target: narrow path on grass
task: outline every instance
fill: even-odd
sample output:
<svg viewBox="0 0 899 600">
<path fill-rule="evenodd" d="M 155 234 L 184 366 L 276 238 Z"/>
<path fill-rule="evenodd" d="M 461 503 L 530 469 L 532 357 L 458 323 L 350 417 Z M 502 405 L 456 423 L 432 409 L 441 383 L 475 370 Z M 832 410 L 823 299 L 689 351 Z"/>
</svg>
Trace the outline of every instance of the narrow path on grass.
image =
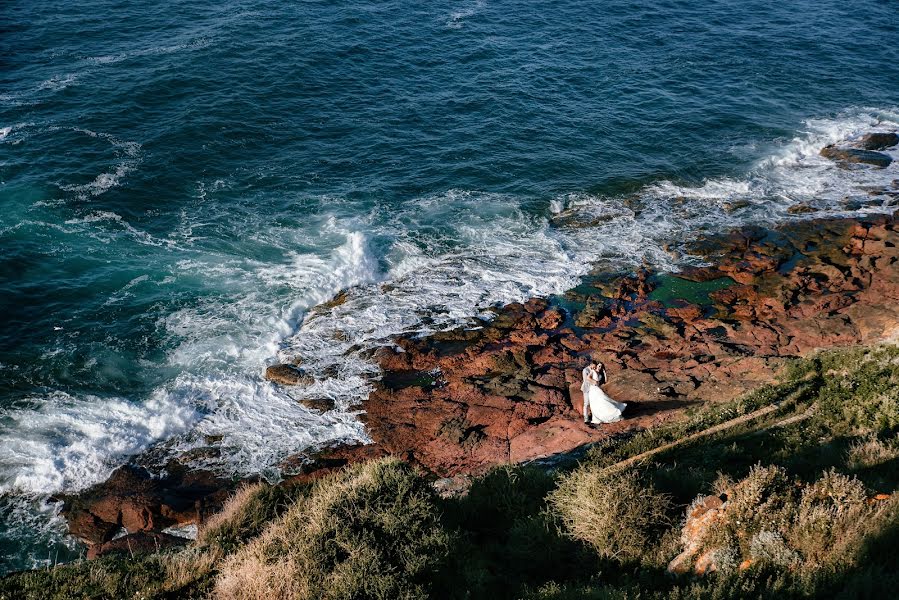
<svg viewBox="0 0 899 600">
<path fill-rule="evenodd" d="M 604 468 L 601 473 L 607 474 L 627 468 L 658 454 L 692 441 L 718 433 L 767 415 L 772 413 L 783 406 L 779 403 L 770 405 L 749 413 L 677 440 L 639 454 Z M 772 425 L 772 427 L 787 425 L 810 417 L 814 411 L 814 404 L 804 412 L 798 415 L 793 415 Z"/>
</svg>

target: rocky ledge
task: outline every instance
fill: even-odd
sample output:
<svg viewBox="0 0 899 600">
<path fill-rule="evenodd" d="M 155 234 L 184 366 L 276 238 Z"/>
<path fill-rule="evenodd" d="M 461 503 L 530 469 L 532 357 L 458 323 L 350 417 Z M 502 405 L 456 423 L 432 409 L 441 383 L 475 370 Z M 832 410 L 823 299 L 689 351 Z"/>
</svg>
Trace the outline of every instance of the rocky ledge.
<svg viewBox="0 0 899 600">
<path fill-rule="evenodd" d="M 373 445 L 332 449 L 316 457 L 294 457 L 301 471 L 295 478 L 308 479 L 353 461 L 385 454 L 399 455 L 442 477 L 479 473 L 499 463 L 528 461 L 572 451 L 607 436 L 677 418 L 688 405 L 727 401 L 772 379 L 785 360 L 823 348 L 871 343 L 894 337 L 899 319 L 899 222 L 894 215 L 795 221 L 775 229 L 749 228 L 696 240 L 687 250 L 708 264 L 673 275 L 648 271 L 619 275 L 595 273 L 565 295 L 501 307 L 492 321 L 424 337 L 402 337 L 376 355 L 384 374 L 363 407 Z M 94 546 L 92 554 L 121 550 L 122 543 L 107 543 L 127 532 L 137 545 L 158 545 L 160 538 L 146 535 L 173 526 L 200 522 L 217 507 L 237 482 L 217 479 L 212 474 L 175 465 L 160 479 L 135 466 L 121 467 L 108 481 L 64 501 L 71 533 Z M 630 403 L 623 421 L 592 430 L 581 419 L 580 369 L 591 359 L 603 360 L 610 376 L 605 389 L 613 397 Z M 290 385 L 303 378 L 291 368 L 272 371 Z"/>
<path fill-rule="evenodd" d="M 423 338 L 401 338 L 377 355 L 385 376 L 365 404 L 369 434 L 384 452 L 400 455 L 442 476 L 481 472 L 498 463 L 527 461 L 569 451 L 620 431 L 646 427 L 677 416 L 687 405 L 727 401 L 772 379 L 783 361 L 822 348 L 872 343 L 890 338 L 899 330 L 899 225 L 893 216 L 879 215 L 856 219 L 833 219 L 792 222 L 776 229 L 751 228 L 695 241 L 688 250 L 711 266 L 690 269 L 674 276 L 648 271 L 616 277 L 600 274 L 585 278 L 581 286 L 563 296 L 506 306 L 482 328 L 464 328 Z M 630 404 L 624 421 L 591 430 L 581 420 L 580 370 L 591 359 L 603 360 L 608 370 L 607 394 Z"/>
</svg>

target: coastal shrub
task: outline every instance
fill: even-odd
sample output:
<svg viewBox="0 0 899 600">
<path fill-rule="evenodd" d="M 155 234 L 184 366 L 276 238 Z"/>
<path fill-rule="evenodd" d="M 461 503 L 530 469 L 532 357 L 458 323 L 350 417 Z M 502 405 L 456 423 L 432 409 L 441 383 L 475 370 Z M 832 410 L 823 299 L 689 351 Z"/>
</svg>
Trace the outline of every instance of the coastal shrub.
<svg viewBox="0 0 899 600">
<path fill-rule="evenodd" d="M 106 556 L 90 561 L 80 560 L 48 570 L 27 571 L 0 578 L 0 600 L 69 600 L 73 598 L 106 600 L 113 598 L 144 600 L 168 598 L 205 598 L 210 590 L 213 570 L 218 556 L 193 548 L 188 548 L 172 552 L 164 552 L 131 558 L 123 556 Z"/>
<path fill-rule="evenodd" d="M 540 514 L 546 504 L 546 496 L 554 487 L 554 478 L 544 470 L 534 466 L 522 466 L 504 465 L 492 469 L 484 475 L 473 480 L 467 495 L 459 499 L 458 504 L 465 529 L 474 533 L 481 537 L 492 537 L 509 531 L 517 521 Z"/>
<path fill-rule="evenodd" d="M 749 557 L 753 564 L 769 565 L 781 568 L 786 568 L 798 561 L 800 556 L 788 546 L 780 532 L 764 530 L 755 534 L 752 538 L 749 547 Z"/>
<path fill-rule="evenodd" d="M 899 435 L 886 440 L 879 439 L 876 435 L 870 435 L 852 443 L 847 453 L 847 465 L 854 470 L 876 467 L 899 457 Z"/>
<path fill-rule="evenodd" d="M 592 546 L 601 557 L 609 559 L 628 560 L 639 560 L 654 539 L 669 523 L 670 498 L 656 491 L 652 485 L 644 481 L 636 470 L 607 474 L 599 467 L 588 465 L 575 470 L 563 478 L 558 487 L 550 496 L 551 505 L 569 535 Z"/>
<path fill-rule="evenodd" d="M 274 486 L 264 483 L 257 483 L 242 487 L 226 502 L 221 511 L 209 518 L 198 530 L 197 544 L 202 547 L 215 549 L 224 555 L 232 553 L 241 545 L 257 535 L 292 503 L 294 499 L 304 491 L 305 487 L 289 486 Z"/>
<path fill-rule="evenodd" d="M 820 416 L 832 427 L 834 432 L 861 433 L 869 432 L 878 433 L 890 432 L 899 429 L 899 347 L 885 345 L 862 349 L 823 352 L 801 365 L 807 371 L 816 370 L 823 379 L 817 399 Z"/>
<path fill-rule="evenodd" d="M 585 551 L 582 545 L 559 533 L 558 526 L 547 510 L 547 496 L 555 487 L 554 476 L 538 466 L 504 465 L 474 479 L 466 495 L 445 501 L 447 520 L 460 535 L 460 545 L 453 558 L 453 569 L 461 575 L 448 584 L 467 591 L 458 597 L 519 598 L 524 587 L 545 582 L 548 578 L 579 576 L 585 563 L 595 563 L 595 558 Z"/>
<path fill-rule="evenodd" d="M 710 531 L 705 543 L 706 548 L 712 550 L 720 548 L 736 548 L 741 556 L 748 556 L 750 552 L 750 544 L 753 536 L 764 530 L 784 531 L 789 523 L 795 502 L 795 485 L 782 467 L 756 465 L 742 481 L 734 482 L 723 475 L 714 483 L 714 494 L 727 498 L 727 507 L 722 520 Z"/>
<path fill-rule="evenodd" d="M 434 490 L 410 467 L 394 458 L 361 464 L 319 480 L 307 496 L 299 499 L 265 529 L 258 537 L 224 561 L 215 586 L 216 597 L 246 599 L 263 597 L 292 598 L 382 598 L 428 598 L 430 580 L 445 560 L 453 539 L 442 525 Z"/>
<path fill-rule="evenodd" d="M 831 571 L 856 564 L 855 557 L 865 545 L 867 539 L 887 526 L 882 515 L 888 512 L 885 504 L 878 504 L 869 500 L 867 491 L 860 480 L 830 469 L 814 482 L 804 486 L 790 478 L 781 466 L 754 466 L 747 477 L 737 482 L 722 477 L 716 482 L 715 493 L 727 498 L 719 517 L 700 542 L 702 552 L 709 553 L 718 571 L 727 572 L 716 553 L 735 552 L 734 559 L 726 562 L 735 565 L 745 561 L 754 568 L 765 567 L 790 570 L 799 573 L 813 573 L 825 568 Z"/>
<path fill-rule="evenodd" d="M 860 544 L 864 533 L 857 528 L 860 522 L 870 517 L 874 510 L 867 503 L 867 495 L 863 484 L 857 479 L 830 470 L 814 483 L 804 488 L 791 525 L 786 534 L 791 545 L 802 554 L 805 566 L 810 567 L 830 563 L 839 558 L 833 552 L 838 548 Z"/>
</svg>

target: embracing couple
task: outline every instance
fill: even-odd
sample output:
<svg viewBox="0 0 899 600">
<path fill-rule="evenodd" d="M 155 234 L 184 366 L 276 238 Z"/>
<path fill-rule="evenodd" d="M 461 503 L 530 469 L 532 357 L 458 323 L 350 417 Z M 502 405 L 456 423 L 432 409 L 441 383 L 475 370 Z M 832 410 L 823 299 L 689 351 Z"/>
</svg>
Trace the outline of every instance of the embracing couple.
<svg viewBox="0 0 899 600">
<path fill-rule="evenodd" d="M 627 404 L 614 401 L 606 395 L 600 386 L 607 382 L 606 372 L 603 363 L 594 361 L 582 370 L 583 383 L 581 387 L 584 397 L 584 405 L 583 410 L 584 422 L 589 424 L 610 423 L 621 420 L 621 416 Z"/>
</svg>

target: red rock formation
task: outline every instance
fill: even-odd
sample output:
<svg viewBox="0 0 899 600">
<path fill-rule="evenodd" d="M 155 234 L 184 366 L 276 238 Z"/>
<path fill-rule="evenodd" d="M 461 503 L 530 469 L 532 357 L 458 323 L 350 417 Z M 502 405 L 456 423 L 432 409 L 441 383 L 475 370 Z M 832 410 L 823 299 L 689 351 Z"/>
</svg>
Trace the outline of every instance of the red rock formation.
<svg viewBox="0 0 899 600">
<path fill-rule="evenodd" d="M 720 522 L 727 498 L 712 495 L 701 499 L 690 510 L 683 528 L 681 540 L 685 549 L 669 563 L 667 570 L 672 573 L 684 574 L 694 569 L 696 573 L 701 575 L 715 570 L 714 564 L 711 559 L 712 553 L 708 552 L 704 553 L 697 558 L 708 533 Z"/>
<path fill-rule="evenodd" d="M 159 531 L 171 526 L 202 522 L 205 517 L 217 511 L 227 497 L 231 486 L 230 482 L 216 478 L 211 473 L 201 470 L 183 470 L 157 479 L 144 469 L 133 465 L 127 465 L 115 470 L 109 479 L 75 496 L 64 498 L 63 515 L 67 518 L 70 533 L 89 544 L 97 544 L 109 541 L 123 527 L 128 533 Z"/>
<path fill-rule="evenodd" d="M 711 293 L 708 305 L 675 302 L 666 306 L 654 300 L 652 291 L 662 281 L 646 270 L 631 276 L 587 280 L 598 292 L 587 297 L 571 293 L 560 301 L 535 300 L 502 308 L 493 322 L 478 330 L 461 329 L 421 339 L 397 339 L 399 350 L 384 349 L 377 356 L 386 376 L 365 404 L 370 435 L 385 451 L 410 458 L 442 476 L 477 473 L 499 463 L 524 461 L 567 451 L 625 429 L 645 427 L 672 416 L 686 403 L 726 401 L 771 380 L 784 359 L 822 348 L 875 342 L 890 336 L 899 324 L 899 235 L 893 217 L 875 216 L 859 220 L 821 220 L 792 223 L 775 230 L 752 228 L 696 241 L 688 248 L 713 266 L 689 270 L 684 277 L 699 282 L 729 277 L 736 283 Z M 605 389 L 612 397 L 632 403 L 628 420 L 594 430 L 581 424 L 580 369 L 591 359 L 604 360 L 610 377 Z M 575 307 L 568 315 L 561 305 Z"/>
</svg>

